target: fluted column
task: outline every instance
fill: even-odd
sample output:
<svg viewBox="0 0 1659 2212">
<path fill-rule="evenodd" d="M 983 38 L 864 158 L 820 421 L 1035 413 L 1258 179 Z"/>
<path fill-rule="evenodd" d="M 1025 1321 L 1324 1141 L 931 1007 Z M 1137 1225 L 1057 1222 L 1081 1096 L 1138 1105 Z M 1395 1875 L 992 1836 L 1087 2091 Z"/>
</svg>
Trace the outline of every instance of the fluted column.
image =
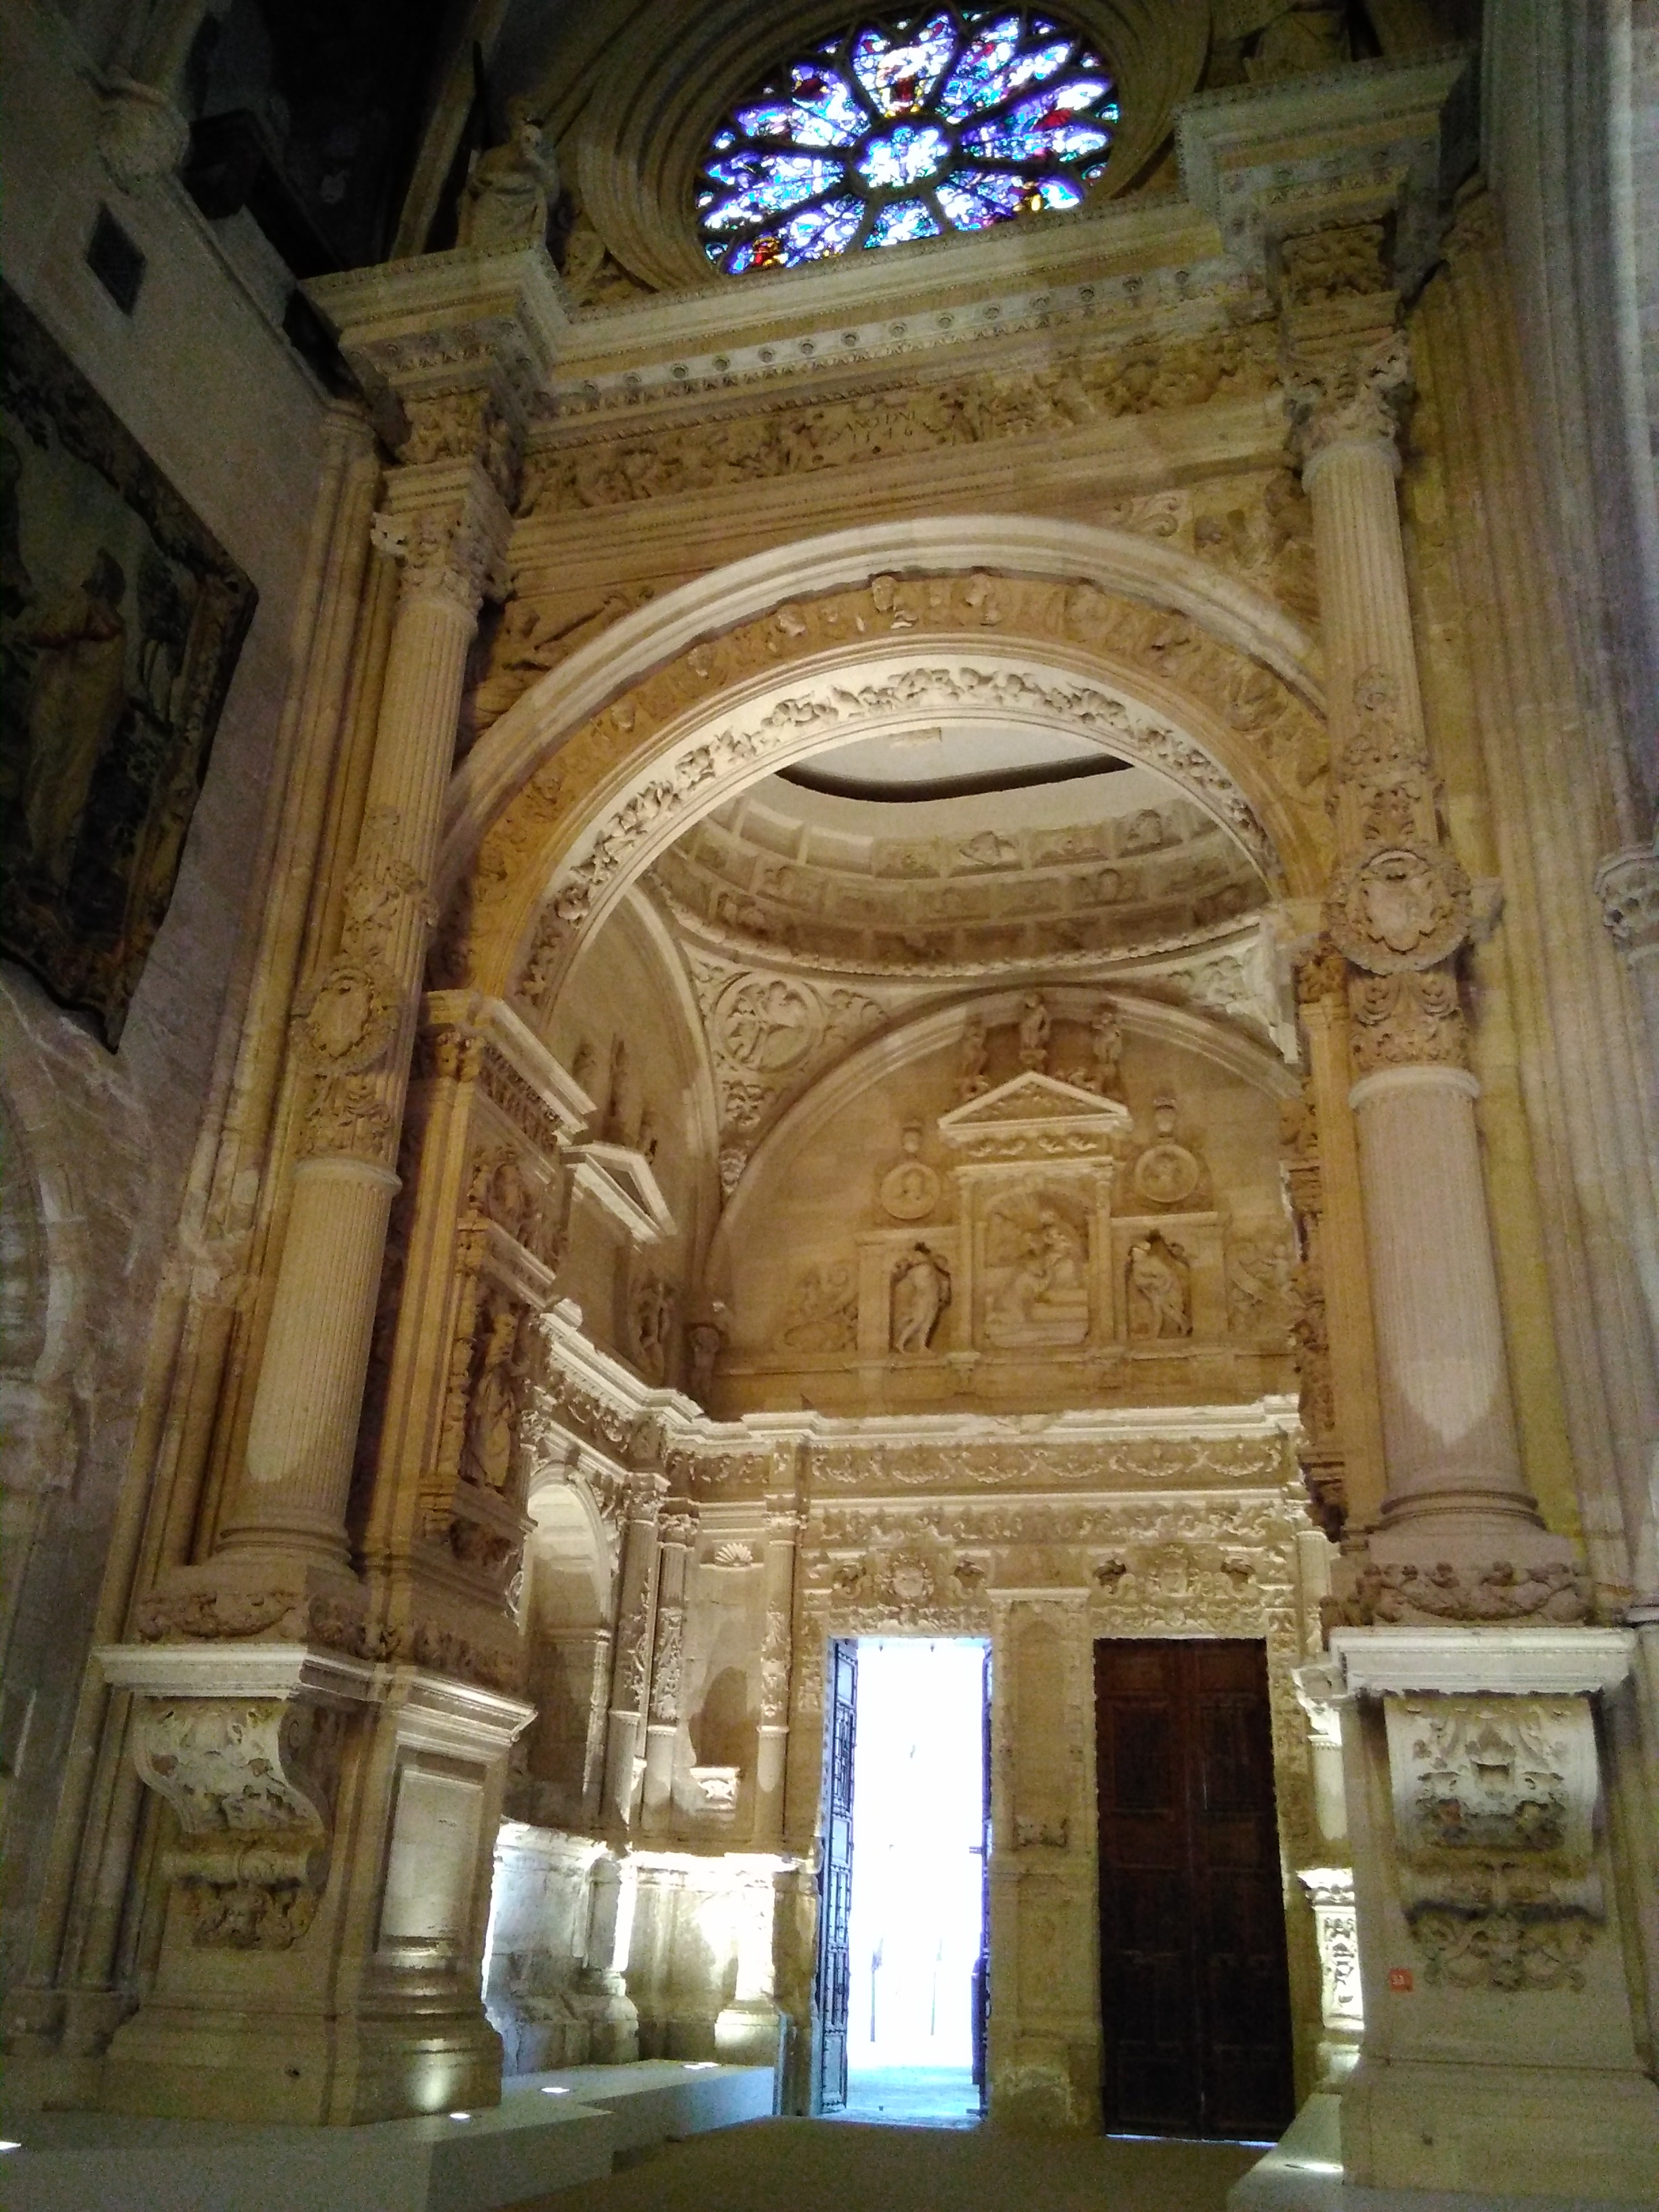
<svg viewBox="0 0 1659 2212">
<path fill-rule="evenodd" d="M 665 1514 L 659 1524 L 658 1588 L 646 1741 L 643 1813 L 647 1824 L 666 1815 L 672 1805 L 674 1759 L 680 1721 L 685 1612 L 685 1586 L 690 1547 L 696 1537 L 697 1516 L 693 1509 Z"/>
<path fill-rule="evenodd" d="M 761 1656 L 761 1702 L 756 1784 L 755 1843 L 761 1850 L 776 1846 L 782 1836 L 793 1646 L 794 1572 L 800 1520 L 795 1510 L 775 1509 L 769 1515 L 764 1568 L 766 1612 Z"/>
<path fill-rule="evenodd" d="M 626 1828 L 631 1820 L 641 1734 L 646 1714 L 650 1679 L 658 1557 L 659 1520 L 664 1482 L 659 1475 L 648 1474 L 635 1476 L 631 1486 L 623 1538 L 611 1698 L 606 1735 L 603 1812 L 606 1826 Z"/>
<path fill-rule="evenodd" d="M 501 558 L 509 523 L 507 510 L 478 462 L 411 467 L 394 473 L 376 542 L 402 560 L 403 575 L 363 822 L 349 881 L 340 950 L 301 1012 L 295 1044 L 311 1069 L 311 1088 L 271 1319 L 249 1431 L 245 1472 L 223 1532 L 227 1549 L 273 1546 L 344 1564 L 343 1516 L 373 1325 L 430 918 L 428 893 L 465 665 L 488 571 Z"/>
<path fill-rule="evenodd" d="M 1470 930 L 1470 884 L 1441 836 L 1437 783 L 1424 726 L 1395 490 L 1397 414 L 1410 393 L 1410 358 L 1403 334 L 1375 335 L 1360 351 L 1336 351 L 1306 367 L 1291 389 L 1312 516 L 1327 659 L 1339 860 L 1325 906 L 1326 934 L 1347 964 L 1353 1087 L 1383 1431 L 1387 1489 L 1352 1606 L 1359 1619 L 1582 1618 L 1583 1604 L 1569 1545 L 1546 1533 L 1522 1475 L 1507 1374 L 1498 1282 L 1474 1109 L 1480 1085 L 1467 1066 L 1467 1030 L 1455 963 Z"/>
</svg>

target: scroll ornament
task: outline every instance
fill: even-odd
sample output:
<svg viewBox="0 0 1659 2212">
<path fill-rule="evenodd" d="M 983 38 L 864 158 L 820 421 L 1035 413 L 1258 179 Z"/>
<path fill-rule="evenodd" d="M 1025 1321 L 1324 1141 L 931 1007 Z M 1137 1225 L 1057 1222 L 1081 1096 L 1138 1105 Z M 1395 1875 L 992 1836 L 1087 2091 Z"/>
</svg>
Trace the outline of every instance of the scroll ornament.
<svg viewBox="0 0 1659 2212">
<path fill-rule="evenodd" d="M 290 1948 L 310 1927 L 327 1875 L 333 1800 L 343 1726 L 343 1716 L 313 1705 L 282 1699 L 143 1701 L 135 1725 L 134 1756 L 140 1778 L 166 1801 L 177 1818 L 180 1838 L 164 1855 L 163 1871 L 190 1899 L 196 1945 L 268 1950 Z"/>
</svg>

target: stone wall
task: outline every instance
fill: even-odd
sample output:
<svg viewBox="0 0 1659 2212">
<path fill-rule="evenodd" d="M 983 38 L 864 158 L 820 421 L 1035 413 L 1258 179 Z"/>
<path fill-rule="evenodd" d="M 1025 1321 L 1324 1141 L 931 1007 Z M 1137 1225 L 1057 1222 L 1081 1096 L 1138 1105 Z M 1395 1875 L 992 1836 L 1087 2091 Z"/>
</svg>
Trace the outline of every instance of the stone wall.
<svg viewBox="0 0 1659 2212">
<path fill-rule="evenodd" d="M 17 968 L 0 970 L 0 1084 L 9 1196 L 4 1260 L 9 1343 L 0 1369 L 11 1450 L 4 1503 L 6 1863 L 3 1974 L 14 1979 L 43 1870 L 75 1711 L 146 1378 L 159 1387 L 169 1354 L 165 1318 L 193 1272 L 213 1273 L 215 1254 L 174 1244 L 197 1139 L 222 1106 L 228 1036 L 246 983 L 237 965 L 244 921 L 259 897 L 266 816 L 321 449 L 325 398 L 277 326 L 282 304 L 235 239 L 204 222 L 171 178 L 118 190 L 95 150 L 100 104 L 62 21 L 51 9 L 11 11 L 0 120 L 6 149 L 3 274 L 258 589 L 259 599 L 219 726 L 175 892 L 114 1054 Z M 143 289 L 131 317 L 115 307 L 83 257 L 100 205 L 107 206 L 147 258 Z M 121 1533 L 134 1535 L 146 1500 L 131 1491 L 121 1504 Z"/>
</svg>

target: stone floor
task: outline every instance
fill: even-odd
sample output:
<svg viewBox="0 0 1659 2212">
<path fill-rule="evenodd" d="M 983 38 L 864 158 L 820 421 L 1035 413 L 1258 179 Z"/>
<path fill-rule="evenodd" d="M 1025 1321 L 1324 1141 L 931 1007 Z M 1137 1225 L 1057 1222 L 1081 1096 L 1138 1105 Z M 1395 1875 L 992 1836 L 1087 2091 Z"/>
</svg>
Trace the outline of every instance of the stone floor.
<svg viewBox="0 0 1659 2212">
<path fill-rule="evenodd" d="M 895 2068 L 849 2073 L 847 2107 L 834 2117 L 842 2121 L 959 2128 L 976 2127 L 981 2119 L 978 2095 L 969 2069 Z"/>
<path fill-rule="evenodd" d="M 1012 2136 L 986 2130 L 781 2118 L 755 2121 L 675 2145 L 611 2178 L 533 2200 L 514 2212 L 1224 2212 L 1228 2188 L 1261 2157 L 1260 2148 L 1227 2144 Z"/>
</svg>

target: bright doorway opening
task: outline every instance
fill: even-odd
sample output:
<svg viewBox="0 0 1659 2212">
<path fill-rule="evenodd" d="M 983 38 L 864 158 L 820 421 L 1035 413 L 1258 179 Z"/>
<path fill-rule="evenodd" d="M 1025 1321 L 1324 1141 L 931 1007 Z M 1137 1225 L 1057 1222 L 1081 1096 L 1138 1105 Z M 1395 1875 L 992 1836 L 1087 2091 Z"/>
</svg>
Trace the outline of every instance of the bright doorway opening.
<svg viewBox="0 0 1659 2212">
<path fill-rule="evenodd" d="M 853 1654 L 853 1729 L 840 1731 L 843 1760 L 851 1734 L 850 1892 L 846 1918 L 846 2118 L 887 2123 L 969 2125 L 980 2117 L 985 1969 L 988 1646 L 979 1639 L 860 1638 Z M 825 2111 L 835 2110 L 833 2087 L 826 2082 Z"/>
</svg>

